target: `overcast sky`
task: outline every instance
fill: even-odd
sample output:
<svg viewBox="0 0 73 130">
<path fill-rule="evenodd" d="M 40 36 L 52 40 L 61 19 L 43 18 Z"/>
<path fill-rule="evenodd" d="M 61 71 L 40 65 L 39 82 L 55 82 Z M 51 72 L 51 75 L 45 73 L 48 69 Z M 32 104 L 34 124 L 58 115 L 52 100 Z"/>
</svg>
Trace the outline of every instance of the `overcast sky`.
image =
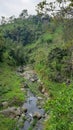
<svg viewBox="0 0 73 130">
<path fill-rule="evenodd" d="M 29 14 L 35 14 L 35 7 L 40 1 L 44 1 L 42 0 L 0 0 L 0 17 L 3 16 L 4 16 L 8 17 L 13 15 L 18 16 L 21 12 L 23 9 L 27 9 Z"/>
</svg>

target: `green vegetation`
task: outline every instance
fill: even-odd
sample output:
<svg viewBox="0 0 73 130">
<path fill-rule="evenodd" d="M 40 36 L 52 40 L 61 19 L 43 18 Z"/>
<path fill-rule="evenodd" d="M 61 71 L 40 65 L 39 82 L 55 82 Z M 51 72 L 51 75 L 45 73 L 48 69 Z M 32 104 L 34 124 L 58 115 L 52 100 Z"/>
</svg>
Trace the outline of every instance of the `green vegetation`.
<svg viewBox="0 0 73 130">
<path fill-rule="evenodd" d="M 0 105 L 1 103 L 1 102 L 8 101 L 10 105 L 10 106 L 15 105 L 19 106 L 19 105 L 23 103 L 24 99 L 24 92 L 21 91 L 21 80 L 23 80 L 19 78 L 21 77 L 16 76 L 14 71 L 13 68 L 11 68 L 5 64 L 1 64 L 0 67 L 1 68 L 0 73 L 0 94 L 1 98 L 0 99 Z"/>
<path fill-rule="evenodd" d="M 16 121 L 12 119 L 8 118 L 10 117 L 7 118 L 0 114 L 0 129 L 3 130 L 14 130 L 12 129 L 18 130 L 16 127 Z"/>
<path fill-rule="evenodd" d="M 21 91 L 22 81 L 22 79 L 15 74 L 15 70 L 14 68 L 7 65 L 8 64 L 1 63 L 0 66 L 0 110 L 4 109 L 3 105 L 2 104 L 3 102 L 7 102 L 8 104 L 7 108 L 8 107 L 14 106 L 18 107 L 22 105 L 25 99 L 25 93 Z M 11 130 L 15 129 L 17 130 L 16 125 L 16 120 L 14 120 L 10 118 L 0 114 L 0 129 L 3 130 Z"/>
<path fill-rule="evenodd" d="M 37 122 L 37 119 L 34 119 L 29 129 L 27 130 L 32 130 L 35 126 Z"/>
<path fill-rule="evenodd" d="M 62 84 L 61 87 L 62 87 L 59 91 L 58 89 L 58 93 L 57 97 L 54 97 L 54 99 L 50 100 L 47 101 L 45 105 L 46 112 L 47 111 L 51 112 L 50 113 L 50 116 L 48 120 L 47 121 L 46 123 L 45 121 L 45 130 L 49 129 L 50 130 L 58 130 L 56 129 L 61 130 L 72 130 L 73 128 L 73 115 L 72 117 L 73 109 L 73 104 L 72 106 L 73 102 L 73 94 L 72 90 L 73 88 L 73 84 L 67 87 L 65 84 Z"/>
<path fill-rule="evenodd" d="M 48 114 L 48 116 L 47 120 L 44 124 L 44 130 L 73 130 L 73 91 L 72 93 L 73 85 L 73 33 L 73 19 L 72 17 L 69 19 L 62 16 L 61 18 L 62 11 L 58 18 L 58 14 L 57 13 L 56 17 L 52 17 L 52 18 L 48 15 L 41 14 L 33 16 L 29 16 L 26 18 L 27 14 L 27 10 L 23 10 L 19 17 L 15 19 L 13 19 L 7 23 L 3 23 L 0 27 L 0 107 L 1 111 L 3 108 L 1 103 L 7 101 L 9 104 L 9 106 L 16 106 L 16 107 L 20 106 L 23 102 L 25 98 L 25 93 L 21 91 L 22 81 L 20 77 L 16 75 L 15 71 L 16 67 L 30 64 L 34 69 L 37 73 L 44 85 L 46 89 L 49 96 L 49 101 L 48 98 L 44 104 L 44 108 Z M 16 122 L 0 114 L 0 121 L 1 130 L 9 130 L 14 129 Z M 29 83 L 29 87 L 35 94 L 39 93 L 38 87 L 38 83 L 33 83 L 32 87 Z M 33 125 L 37 122 L 35 120 L 32 124 L 30 129 L 32 129 Z M 39 5 L 44 8 L 41 4 Z M 70 5 L 70 9 L 71 7 L 72 5 Z M 71 3 L 72 4 L 72 0 Z"/>
</svg>

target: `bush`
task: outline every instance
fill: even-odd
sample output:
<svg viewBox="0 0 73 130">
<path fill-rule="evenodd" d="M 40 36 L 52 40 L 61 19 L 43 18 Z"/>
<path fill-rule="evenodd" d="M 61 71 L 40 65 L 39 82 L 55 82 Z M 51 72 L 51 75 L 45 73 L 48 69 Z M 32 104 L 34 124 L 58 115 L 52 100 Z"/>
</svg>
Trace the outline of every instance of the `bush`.
<svg viewBox="0 0 73 130">
<path fill-rule="evenodd" d="M 54 50 L 53 48 L 49 54 L 48 59 L 48 67 L 50 68 L 50 72 L 51 72 L 49 75 L 49 77 L 55 81 L 60 82 L 64 81 L 68 78 L 71 78 L 72 76 L 72 68 L 71 57 L 71 53 L 68 49 L 54 48 Z"/>
<path fill-rule="evenodd" d="M 73 93 L 72 88 L 73 90 L 72 86 L 66 87 L 68 86 L 63 85 L 62 87 L 63 87 L 61 91 L 59 91 L 59 95 L 54 99 L 50 100 L 47 101 L 45 105 L 46 111 L 50 110 L 48 111 L 50 111 L 50 119 L 48 120 L 47 121 L 45 125 L 46 125 L 46 129 L 44 130 L 72 130 L 73 128 Z"/>
</svg>

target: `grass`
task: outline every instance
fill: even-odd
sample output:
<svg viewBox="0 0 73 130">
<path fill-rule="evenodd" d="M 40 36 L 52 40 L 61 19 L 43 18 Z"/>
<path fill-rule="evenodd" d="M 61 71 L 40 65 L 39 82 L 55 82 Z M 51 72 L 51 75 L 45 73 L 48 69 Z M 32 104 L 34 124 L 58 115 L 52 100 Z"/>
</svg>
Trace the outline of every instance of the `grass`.
<svg viewBox="0 0 73 130">
<path fill-rule="evenodd" d="M 18 130 L 18 128 L 16 128 L 16 120 L 13 120 L 8 117 L 4 117 L 4 116 L 0 114 L 0 130 Z"/>
<path fill-rule="evenodd" d="M 1 110 L 4 109 L 1 104 L 6 101 L 8 102 L 9 106 L 14 106 L 18 107 L 23 104 L 23 103 L 25 100 L 25 92 L 21 91 L 22 82 L 23 78 L 22 80 L 18 75 L 15 74 L 15 69 L 12 68 L 6 64 L 2 63 L 1 65 L 0 63 L 0 106 L 1 106 L 0 108 Z M 11 130 L 15 129 L 13 130 L 18 130 L 16 127 L 16 120 L 12 120 L 11 118 L 7 117 L 4 116 L 0 114 L 0 129 L 3 130 Z"/>
<path fill-rule="evenodd" d="M 10 102 L 11 101 L 15 98 L 19 99 L 19 103 L 20 102 L 24 101 L 24 96 L 25 98 L 24 94 L 25 93 L 21 91 L 21 85 L 22 79 L 18 76 L 16 75 L 13 69 L 6 65 L 2 64 L 1 66 L 0 64 L 0 93 L 1 99 L 0 97 L 0 102 L 6 101 Z"/>
<path fill-rule="evenodd" d="M 48 94 L 49 94 L 50 98 L 45 101 L 44 104 L 44 108 L 47 113 L 49 113 L 47 119 L 44 123 L 44 130 L 58 130 L 56 129 L 61 130 L 72 130 L 73 128 L 73 114 L 72 116 L 73 110 L 73 90 L 72 92 L 73 87 L 73 83 L 72 81 L 70 85 L 66 85 L 66 83 L 65 82 L 61 83 L 54 82 L 52 81 L 48 78 L 48 74 L 50 74 L 50 70 L 46 67 L 45 69 L 45 65 L 44 65 L 40 63 L 38 66 L 37 64 L 35 68 L 38 73 L 41 80 L 44 84 L 44 86 L 47 90 Z"/>
</svg>

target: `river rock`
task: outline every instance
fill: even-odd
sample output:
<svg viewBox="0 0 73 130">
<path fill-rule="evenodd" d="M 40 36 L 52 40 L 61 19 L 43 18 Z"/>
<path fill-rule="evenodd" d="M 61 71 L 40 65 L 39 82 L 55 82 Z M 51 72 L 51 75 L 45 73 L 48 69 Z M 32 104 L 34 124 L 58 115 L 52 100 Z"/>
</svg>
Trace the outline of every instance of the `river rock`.
<svg viewBox="0 0 73 130">
<path fill-rule="evenodd" d="M 43 88 L 41 92 L 44 94 L 45 92 L 45 88 Z"/>
<path fill-rule="evenodd" d="M 32 117 L 33 117 L 32 113 L 29 113 L 29 116 Z"/>
<path fill-rule="evenodd" d="M 23 107 L 22 106 L 21 111 L 22 113 L 26 112 L 25 113 L 27 112 L 27 108 Z"/>
<path fill-rule="evenodd" d="M 41 109 L 41 106 L 38 106 L 39 109 Z"/>
<path fill-rule="evenodd" d="M 37 118 L 38 120 L 42 118 L 42 116 L 39 112 L 35 112 L 33 116 L 33 118 Z"/>
<path fill-rule="evenodd" d="M 16 116 L 20 116 L 21 115 L 21 111 L 20 108 L 17 108 L 16 112 L 15 110 L 14 112 Z"/>
<path fill-rule="evenodd" d="M 28 85 L 25 81 L 24 86 L 24 88 L 28 88 Z"/>
<path fill-rule="evenodd" d="M 15 118 L 16 116 L 20 116 L 21 114 L 20 108 L 12 107 L 8 107 L 8 108 L 2 111 L 0 111 L 0 113 L 1 113 L 8 117 L 8 116 L 12 118 Z"/>
<path fill-rule="evenodd" d="M 8 106 L 8 102 L 2 102 L 2 104 L 3 108 L 7 108 Z"/>
<path fill-rule="evenodd" d="M 38 76 L 35 74 L 34 73 L 33 77 L 36 82 L 38 80 Z"/>
<path fill-rule="evenodd" d="M 23 74 L 23 75 L 25 79 L 29 79 L 30 77 L 29 71 L 25 71 Z"/>
<path fill-rule="evenodd" d="M 42 100 L 44 98 L 40 97 L 36 97 L 39 99 L 37 100 Z"/>
<path fill-rule="evenodd" d="M 43 94 L 47 97 L 48 97 L 48 93 L 46 92 Z"/>
<path fill-rule="evenodd" d="M 25 114 L 22 113 L 21 117 L 24 121 L 25 119 Z"/>
<path fill-rule="evenodd" d="M 21 91 L 25 91 L 25 89 L 23 88 L 21 88 Z"/>
<path fill-rule="evenodd" d="M 35 82 L 35 79 L 34 78 L 30 78 L 31 83 L 32 82 Z"/>
<path fill-rule="evenodd" d="M 22 66 L 21 65 L 18 69 L 17 67 L 17 72 L 18 72 L 22 73 L 24 70 Z"/>
<path fill-rule="evenodd" d="M 30 77 L 30 81 L 33 82 L 37 81 L 38 79 L 37 75 L 33 73 L 34 74 Z"/>
<path fill-rule="evenodd" d="M 16 118 L 14 119 L 19 120 L 20 116 L 16 116 Z"/>
<path fill-rule="evenodd" d="M 4 114 L 6 116 L 10 116 L 10 115 L 15 113 L 16 109 L 15 107 L 8 107 L 8 108 L 2 111 L 0 111 L 0 113 Z"/>
<path fill-rule="evenodd" d="M 32 70 L 27 70 L 29 71 L 25 71 L 23 74 L 24 78 L 32 82 L 34 82 L 38 80 L 38 78 L 34 71 Z"/>
</svg>

